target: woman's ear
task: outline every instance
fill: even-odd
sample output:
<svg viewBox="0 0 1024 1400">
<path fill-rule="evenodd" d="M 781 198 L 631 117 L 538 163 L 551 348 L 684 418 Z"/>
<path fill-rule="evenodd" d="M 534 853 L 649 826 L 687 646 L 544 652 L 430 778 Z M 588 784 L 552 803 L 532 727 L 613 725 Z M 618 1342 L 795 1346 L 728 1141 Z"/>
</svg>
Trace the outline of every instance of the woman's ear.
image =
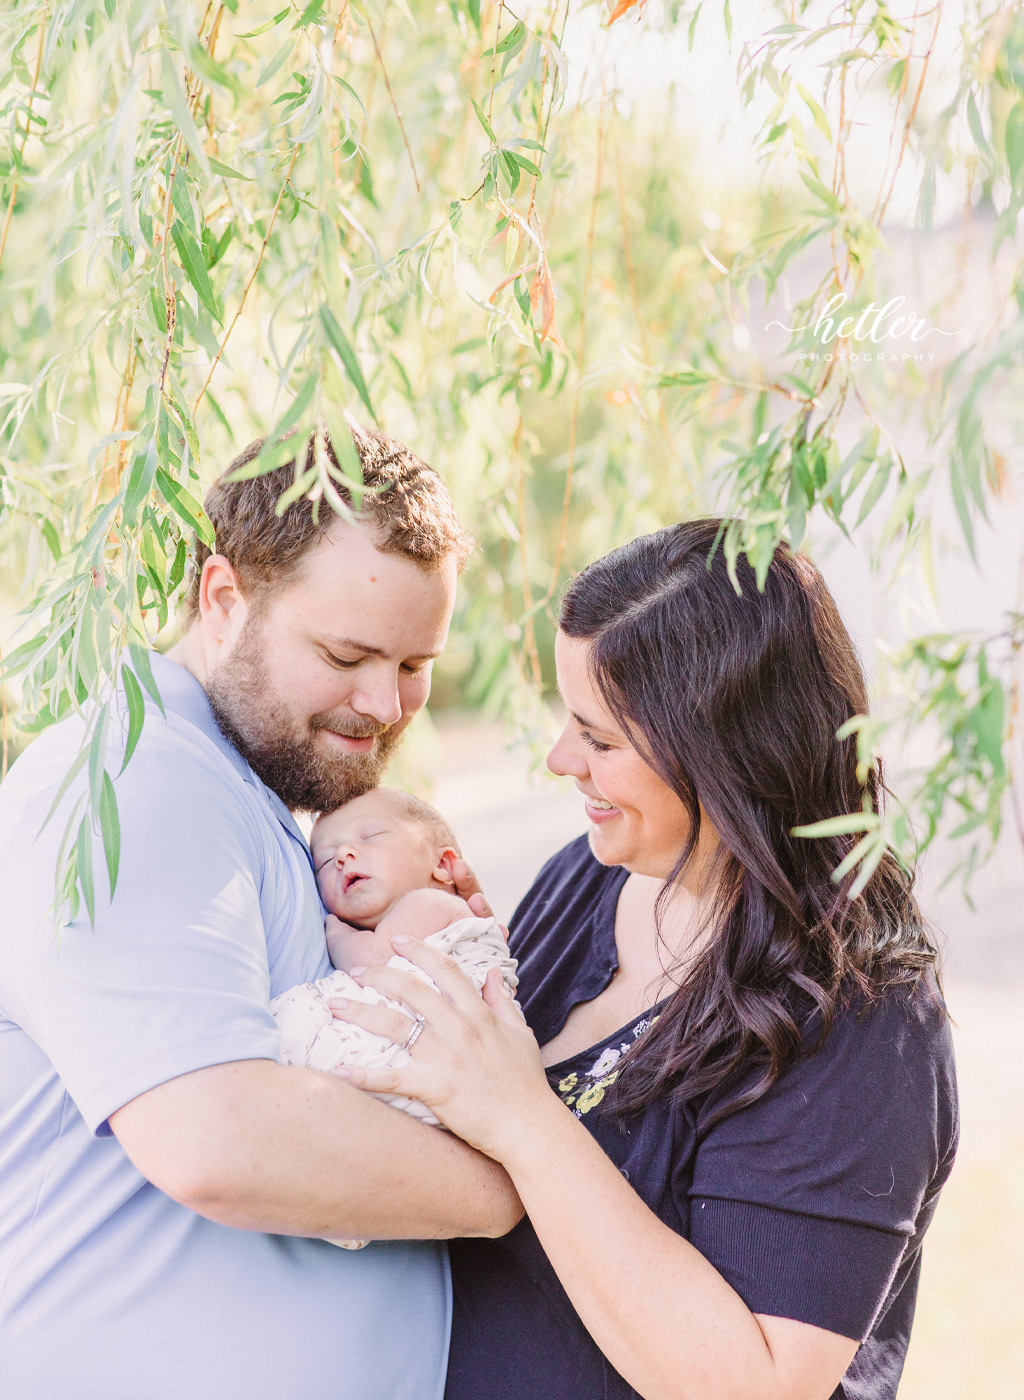
<svg viewBox="0 0 1024 1400">
<path fill-rule="evenodd" d="M 445 887 L 454 887 L 453 865 L 459 859 L 458 854 L 453 847 L 445 847 L 438 850 L 436 863 L 432 875 L 432 880 Z"/>
</svg>

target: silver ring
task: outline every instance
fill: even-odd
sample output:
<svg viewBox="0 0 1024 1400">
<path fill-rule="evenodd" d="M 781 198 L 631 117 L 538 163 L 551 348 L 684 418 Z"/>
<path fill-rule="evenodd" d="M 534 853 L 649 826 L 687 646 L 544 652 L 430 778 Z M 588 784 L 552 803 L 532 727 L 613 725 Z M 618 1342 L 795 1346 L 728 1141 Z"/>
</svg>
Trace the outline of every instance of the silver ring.
<svg viewBox="0 0 1024 1400">
<path fill-rule="evenodd" d="M 425 1017 L 421 1014 L 417 1013 L 414 1019 L 413 1025 L 407 1039 L 402 1048 L 407 1051 L 411 1049 L 423 1031 L 425 1024 Z"/>
</svg>

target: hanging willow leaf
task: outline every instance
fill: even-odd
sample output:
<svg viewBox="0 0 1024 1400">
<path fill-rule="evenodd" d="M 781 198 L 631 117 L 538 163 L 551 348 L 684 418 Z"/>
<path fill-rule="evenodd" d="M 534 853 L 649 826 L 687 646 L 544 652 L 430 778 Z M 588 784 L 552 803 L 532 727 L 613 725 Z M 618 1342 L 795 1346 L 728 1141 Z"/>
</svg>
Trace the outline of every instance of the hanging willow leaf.
<svg viewBox="0 0 1024 1400">
<path fill-rule="evenodd" d="M 367 409 L 376 422 L 376 414 L 370 399 L 368 388 L 355 352 L 327 304 L 322 304 L 319 311 L 320 320 L 329 342 L 340 358 L 348 376 Z"/>
<path fill-rule="evenodd" d="M 95 926 L 95 881 L 92 854 L 92 841 L 88 813 L 81 818 L 78 826 L 75 850 L 77 866 L 77 882 L 82 894 L 91 925 Z"/>
<path fill-rule="evenodd" d="M 948 516 L 985 562 L 979 519 L 998 532 L 1021 481 L 1011 453 L 1024 373 L 1024 263 L 1014 237 L 1024 190 L 1024 111 L 1012 59 L 1020 47 L 1019 16 L 964 13 L 959 77 L 925 58 L 925 37 L 879 7 L 842 6 L 827 17 L 805 8 L 787 25 L 754 9 L 736 18 L 739 71 L 721 77 L 754 114 L 750 171 L 738 185 L 727 162 L 701 155 L 711 115 L 676 110 L 627 65 L 599 100 L 606 58 L 575 33 L 572 75 L 560 43 L 562 6 L 502 13 L 499 34 L 476 0 L 390 9 L 371 37 L 368 11 L 307 1 L 247 19 L 236 2 L 210 6 L 146 5 L 16 6 L 11 11 L 0 155 L 10 219 L 0 270 L 0 548 L 27 611 L 0 664 L 13 743 L 76 711 L 90 735 L 115 686 L 125 637 L 134 648 L 121 672 L 126 758 L 135 757 L 152 682 L 145 643 L 172 623 L 193 536 L 213 538 L 199 499 L 243 445 L 259 435 L 268 446 L 242 473 L 253 477 L 295 457 L 295 436 L 326 423 L 345 479 L 316 452 L 317 472 L 299 477 L 324 507 L 359 495 L 344 406 L 406 438 L 441 469 L 480 548 L 468 564 L 449 660 L 438 665 L 437 696 L 533 713 L 551 672 L 552 607 L 567 576 L 626 538 L 714 507 L 732 520 L 723 540 L 735 584 L 744 556 L 762 583 L 778 542 L 827 539 L 839 530 L 870 559 L 895 616 L 904 590 L 948 571 Z M 962 177 L 965 210 L 977 209 L 979 175 L 995 205 L 1002 298 L 984 332 L 914 368 L 827 362 L 812 327 L 836 291 L 855 299 L 887 282 L 883 229 L 895 209 L 928 211 Z M 909 786 L 922 832 L 957 832 L 966 852 L 996 831 L 1007 789 L 1006 732 L 1019 703 L 1010 660 L 1017 622 L 896 655 L 883 703 L 934 735 L 936 757 Z M 609 56 L 621 48 L 626 11 L 652 44 L 689 42 L 696 63 L 712 62 L 713 33 L 699 9 L 612 4 Z M 847 191 L 842 171 L 873 168 L 876 143 L 897 169 L 894 193 Z M 59 892 L 74 904 L 80 810 L 61 851 Z M 870 118 L 837 124 L 839 82 L 871 97 Z M 106 830 L 94 800 L 107 801 L 104 767 L 81 787 L 93 837 Z M 796 330 L 768 355 L 758 323 L 762 314 Z M 874 758 L 867 734 L 857 730 L 857 769 L 865 778 Z M 989 226 L 968 212 L 963 247 Z M 955 289 L 938 259 L 934 297 Z M 32 82 L 41 22 L 47 26 L 37 85 Z M 784 289 L 818 288 L 784 309 Z M 915 308 L 951 331 L 946 309 Z M 963 284 L 982 285 L 974 251 Z M 982 643 L 991 662 L 983 682 L 977 664 Z M 905 839 L 886 816 L 885 840 Z"/>
<path fill-rule="evenodd" d="M 165 49 L 161 57 L 162 93 L 164 101 L 190 153 L 203 169 L 207 169 L 205 151 L 189 107 L 181 75 L 171 52 Z"/>
<path fill-rule="evenodd" d="M 221 313 L 210 281 L 202 251 L 195 239 L 178 221 L 172 225 L 172 236 L 188 280 L 195 289 L 200 299 L 218 322 L 222 321 Z"/>
<path fill-rule="evenodd" d="M 104 771 L 102 789 L 98 804 L 98 814 L 108 874 L 110 899 L 113 899 L 118 876 L 121 845 L 121 832 L 116 798 L 113 783 L 108 772 Z"/>
<path fill-rule="evenodd" d="M 134 674 L 126 664 L 121 671 L 122 682 L 129 716 L 129 727 L 121 769 L 123 771 L 135 750 L 143 729 L 145 714 L 145 704 L 140 685 Z"/>
</svg>

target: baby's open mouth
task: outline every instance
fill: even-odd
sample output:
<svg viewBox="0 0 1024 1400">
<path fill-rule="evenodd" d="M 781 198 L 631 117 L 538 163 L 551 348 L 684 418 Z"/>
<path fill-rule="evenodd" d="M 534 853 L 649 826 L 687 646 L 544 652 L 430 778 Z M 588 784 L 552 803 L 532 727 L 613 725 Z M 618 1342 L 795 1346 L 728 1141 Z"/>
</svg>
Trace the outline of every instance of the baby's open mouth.
<svg viewBox="0 0 1024 1400">
<path fill-rule="evenodd" d="M 346 896 L 356 884 L 363 881 L 369 877 L 355 872 L 349 872 L 344 875 L 343 881 L 342 894 Z"/>
</svg>

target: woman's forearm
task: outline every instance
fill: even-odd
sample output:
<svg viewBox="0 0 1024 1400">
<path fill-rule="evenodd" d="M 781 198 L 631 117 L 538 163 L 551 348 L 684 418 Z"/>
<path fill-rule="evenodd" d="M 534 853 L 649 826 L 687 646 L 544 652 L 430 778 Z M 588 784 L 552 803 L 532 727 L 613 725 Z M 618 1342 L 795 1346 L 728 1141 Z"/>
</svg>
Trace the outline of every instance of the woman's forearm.
<svg viewBox="0 0 1024 1400">
<path fill-rule="evenodd" d="M 552 1095 L 550 1107 L 505 1163 L 548 1258 L 587 1329 L 609 1361 L 646 1400 L 827 1400 L 852 1357 L 856 1344 L 817 1329 L 777 1319 L 758 1319 L 719 1273 L 691 1244 L 662 1223 L 637 1195 L 580 1122 Z"/>
</svg>

